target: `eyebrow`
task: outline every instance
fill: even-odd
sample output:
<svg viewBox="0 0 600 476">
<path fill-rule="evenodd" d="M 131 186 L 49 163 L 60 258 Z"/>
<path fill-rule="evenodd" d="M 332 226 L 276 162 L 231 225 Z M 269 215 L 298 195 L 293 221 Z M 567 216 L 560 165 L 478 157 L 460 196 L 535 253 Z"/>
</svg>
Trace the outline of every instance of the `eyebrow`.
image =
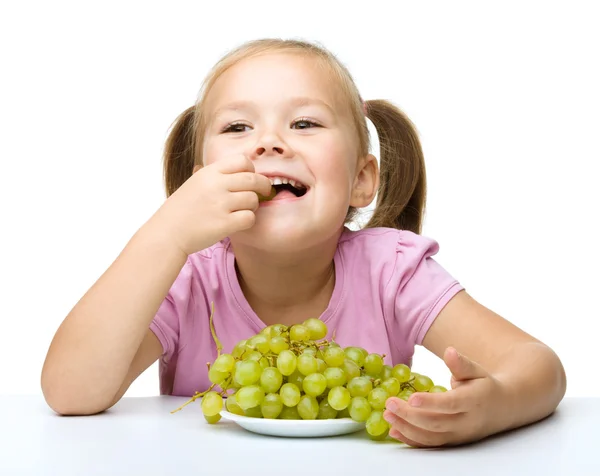
<svg viewBox="0 0 600 476">
<path fill-rule="evenodd" d="M 334 108 L 326 102 L 318 98 L 304 97 L 294 97 L 289 102 L 289 104 L 296 107 L 300 107 L 312 105 L 322 106 L 329 110 L 330 113 L 335 115 Z M 229 103 L 217 109 L 214 113 L 214 118 L 227 111 L 236 111 L 246 109 L 252 109 L 258 106 L 252 101 L 244 101 L 242 100 Z"/>
</svg>

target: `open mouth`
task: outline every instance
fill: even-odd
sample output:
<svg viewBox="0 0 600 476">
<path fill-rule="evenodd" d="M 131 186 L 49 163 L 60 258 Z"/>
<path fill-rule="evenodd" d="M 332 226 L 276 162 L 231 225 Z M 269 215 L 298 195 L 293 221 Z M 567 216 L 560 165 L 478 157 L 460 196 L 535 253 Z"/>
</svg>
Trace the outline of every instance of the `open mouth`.
<svg viewBox="0 0 600 476">
<path fill-rule="evenodd" d="M 282 177 L 270 177 L 271 182 L 276 191 L 276 196 L 283 192 L 287 192 L 292 194 L 298 198 L 303 196 L 307 193 L 308 189 L 305 185 L 300 182 L 295 180 Z"/>
</svg>

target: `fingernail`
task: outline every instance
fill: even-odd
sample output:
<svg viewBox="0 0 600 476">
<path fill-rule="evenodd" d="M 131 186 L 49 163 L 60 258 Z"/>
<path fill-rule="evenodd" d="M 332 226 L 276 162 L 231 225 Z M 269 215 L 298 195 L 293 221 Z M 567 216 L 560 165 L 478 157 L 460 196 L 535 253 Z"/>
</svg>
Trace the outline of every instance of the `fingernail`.
<svg viewBox="0 0 600 476">
<path fill-rule="evenodd" d="M 394 412 L 396 412 L 399 408 L 398 404 L 394 401 L 393 400 L 386 403 L 386 407 L 389 411 Z"/>
<path fill-rule="evenodd" d="M 409 398 L 409 404 L 414 407 L 418 407 L 421 405 L 422 401 L 420 397 L 411 397 L 413 398 Z"/>
</svg>

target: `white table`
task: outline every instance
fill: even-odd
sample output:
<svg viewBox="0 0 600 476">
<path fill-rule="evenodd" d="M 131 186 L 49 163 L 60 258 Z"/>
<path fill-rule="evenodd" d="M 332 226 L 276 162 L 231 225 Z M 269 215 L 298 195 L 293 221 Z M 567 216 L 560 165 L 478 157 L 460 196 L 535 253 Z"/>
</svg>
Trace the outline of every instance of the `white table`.
<svg viewBox="0 0 600 476">
<path fill-rule="evenodd" d="M 124 398 L 106 413 L 84 417 L 61 417 L 54 414 L 40 397 L 0 396 L 0 476 L 23 475 L 141 475 L 259 475 L 263 476 L 320 475 L 328 476 L 347 475 L 377 476 L 389 474 L 434 475 L 600 475 L 600 399 L 571 398 L 563 401 L 554 415 L 534 425 L 487 439 L 477 444 L 447 449 L 415 449 L 393 442 L 372 442 L 361 432 L 352 435 L 317 439 L 292 439 L 262 436 L 251 433 L 223 419 L 215 426 L 204 423 L 197 401 L 175 414 L 169 413 L 188 399 L 175 397 Z"/>
</svg>

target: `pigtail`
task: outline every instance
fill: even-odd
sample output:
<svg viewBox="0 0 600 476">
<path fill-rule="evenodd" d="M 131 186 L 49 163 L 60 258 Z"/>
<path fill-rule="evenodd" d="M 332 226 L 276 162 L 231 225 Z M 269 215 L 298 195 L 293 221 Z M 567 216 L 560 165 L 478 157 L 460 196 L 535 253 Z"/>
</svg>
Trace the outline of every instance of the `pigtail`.
<svg viewBox="0 0 600 476">
<path fill-rule="evenodd" d="M 174 122 L 165 144 L 163 169 L 164 179 L 167 197 L 172 194 L 192 175 L 195 161 L 195 132 L 195 112 L 196 106 L 191 106 L 178 116 Z"/>
<path fill-rule="evenodd" d="M 397 107 L 385 100 L 371 100 L 365 102 L 365 113 L 375 126 L 380 141 L 380 183 L 375 210 L 366 227 L 386 227 L 407 230 L 417 233 L 421 233 L 426 197 L 426 175 L 424 157 L 416 129 L 408 117 Z"/>
</svg>

